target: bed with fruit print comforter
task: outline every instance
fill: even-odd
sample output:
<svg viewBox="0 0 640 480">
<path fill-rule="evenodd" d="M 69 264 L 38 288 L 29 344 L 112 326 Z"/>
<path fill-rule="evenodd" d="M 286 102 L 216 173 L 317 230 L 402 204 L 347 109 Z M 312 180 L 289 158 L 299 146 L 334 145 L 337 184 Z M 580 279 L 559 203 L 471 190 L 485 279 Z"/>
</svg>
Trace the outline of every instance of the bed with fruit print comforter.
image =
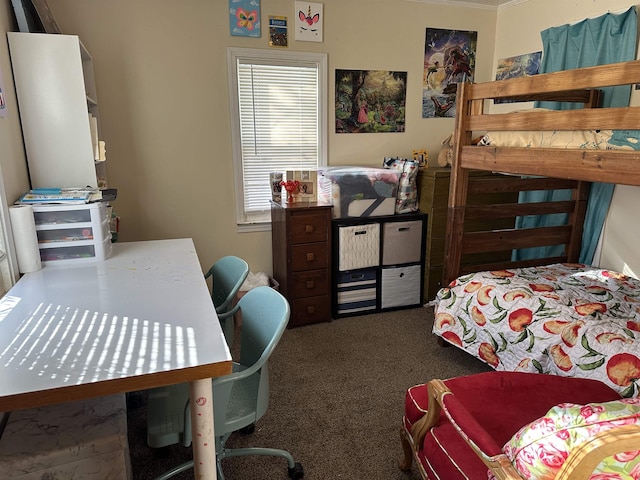
<svg viewBox="0 0 640 480">
<path fill-rule="evenodd" d="M 435 309 L 434 333 L 485 362 L 497 370 L 524 371 L 597 379 L 617 390 L 624 397 L 639 397 L 640 367 L 640 281 L 620 273 L 579 264 L 555 264 L 546 266 L 507 270 L 480 272 L 462 276 L 438 292 Z"/>
</svg>

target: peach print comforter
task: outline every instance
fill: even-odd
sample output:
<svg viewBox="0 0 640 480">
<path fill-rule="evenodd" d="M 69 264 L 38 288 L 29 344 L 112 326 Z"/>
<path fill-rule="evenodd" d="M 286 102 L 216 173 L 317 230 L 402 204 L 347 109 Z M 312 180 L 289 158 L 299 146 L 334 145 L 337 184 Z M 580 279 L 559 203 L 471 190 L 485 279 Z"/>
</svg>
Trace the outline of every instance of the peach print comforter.
<svg viewBox="0 0 640 480">
<path fill-rule="evenodd" d="M 438 292 L 433 332 L 487 363 L 497 370 L 526 371 L 598 379 L 620 392 L 623 397 L 639 396 L 640 368 L 640 280 L 619 273 L 578 264 L 556 264 L 540 267 L 483 272 L 462 276 Z"/>
</svg>

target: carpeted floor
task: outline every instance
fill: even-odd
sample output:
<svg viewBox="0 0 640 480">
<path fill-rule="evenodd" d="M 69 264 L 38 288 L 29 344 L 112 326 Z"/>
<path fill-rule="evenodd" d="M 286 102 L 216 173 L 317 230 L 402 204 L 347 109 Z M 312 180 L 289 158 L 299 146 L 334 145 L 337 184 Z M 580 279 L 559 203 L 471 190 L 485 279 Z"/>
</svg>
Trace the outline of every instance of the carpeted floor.
<svg viewBox="0 0 640 480">
<path fill-rule="evenodd" d="M 435 378 L 445 378 L 490 370 L 486 365 L 456 348 L 440 348 L 431 332 L 433 317 L 431 307 L 425 307 L 335 320 L 331 322 L 286 330 L 270 362 L 271 396 L 269 411 L 256 425 L 256 431 L 250 435 L 233 434 L 227 446 L 263 446 L 288 449 L 305 468 L 305 480 L 396 480 L 420 479 L 415 466 L 411 473 L 403 473 L 396 466 L 401 454 L 399 436 L 405 391 L 409 386 Z M 192 451 L 176 445 L 157 453 L 145 445 L 145 403 L 143 393 L 131 396 L 129 412 L 129 434 L 134 480 L 150 479 L 190 457 Z M 287 479 L 286 460 L 267 457 L 237 457 L 224 460 L 223 469 L 227 480 L 262 480 Z M 193 479 L 193 470 L 173 478 Z"/>
</svg>

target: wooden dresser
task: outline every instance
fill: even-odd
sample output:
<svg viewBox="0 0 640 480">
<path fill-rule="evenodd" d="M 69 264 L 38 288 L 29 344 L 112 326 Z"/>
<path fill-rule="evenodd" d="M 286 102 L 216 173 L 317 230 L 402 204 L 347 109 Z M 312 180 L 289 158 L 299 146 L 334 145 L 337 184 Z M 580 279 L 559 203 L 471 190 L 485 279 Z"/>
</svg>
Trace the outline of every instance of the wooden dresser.
<svg viewBox="0 0 640 480">
<path fill-rule="evenodd" d="M 273 277 L 280 285 L 280 291 L 289 301 L 291 309 L 291 316 L 288 326 L 289 328 L 331 320 L 331 300 L 330 296 L 331 266 L 331 229 L 332 205 L 300 202 L 291 204 L 271 202 Z"/>
<path fill-rule="evenodd" d="M 437 292 L 442 286 L 442 281 L 444 261 L 446 227 L 450 176 L 451 168 L 432 168 L 420 169 L 418 177 L 419 199 L 419 210 L 428 215 L 427 224 L 426 251 L 424 277 L 424 301 L 433 301 Z M 469 198 L 469 204 L 477 204 L 513 202 L 517 201 L 518 193 L 503 193 L 496 195 L 485 195 L 474 198 Z M 508 219 L 492 220 L 491 228 L 513 228 L 513 222 Z M 474 219 L 466 219 L 464 228 L 471 232 L 474 227 Z M 497 259 L 506 254 L 498 252 L 499 253 L 486 254 L 486 260 Z M 474 171 L 469 174 L 475 176 L 498 175 L 483 171 Z"/>
</svg>

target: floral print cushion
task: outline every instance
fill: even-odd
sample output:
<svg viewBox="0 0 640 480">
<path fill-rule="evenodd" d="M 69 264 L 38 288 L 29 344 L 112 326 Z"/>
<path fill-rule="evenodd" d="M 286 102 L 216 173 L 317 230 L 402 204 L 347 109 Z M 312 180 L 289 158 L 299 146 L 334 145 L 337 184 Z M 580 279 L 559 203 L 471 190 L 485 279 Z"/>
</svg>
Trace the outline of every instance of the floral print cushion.
<svg viewBox="0 0 640 480">
<path fill-rule="evenodd" d="M 534 480 L 545 480 L 554 478 L 566 460 L 571 450 L 599 432 L 625 425 L 640 425 L 640 399 L 634 398 L 601 403 L 579 405 L 567 403 L 555 406 L 543 417 L 538 419 L 519 430 L 504 447 L 504 452 L 512 462 L 523 478 Z M 594 471 L 590 479 L 595 480 L 637 480 L 640 476 L 640 451 L 634 451 L 614 455 L 603 460 Z"/>
<path fill-rule="evenodd" d="M 638 382 L 640 375 L 640 281 L 620 273 L 579 264 L 554 264 L 548 266 L 481 272 L 462 276 L 438 292 L 433 332 L 482 360 L 497 370 L 519 371 L 598 379 L 616 390 L 625 398 L 639 395 Z"/>
</svg>

